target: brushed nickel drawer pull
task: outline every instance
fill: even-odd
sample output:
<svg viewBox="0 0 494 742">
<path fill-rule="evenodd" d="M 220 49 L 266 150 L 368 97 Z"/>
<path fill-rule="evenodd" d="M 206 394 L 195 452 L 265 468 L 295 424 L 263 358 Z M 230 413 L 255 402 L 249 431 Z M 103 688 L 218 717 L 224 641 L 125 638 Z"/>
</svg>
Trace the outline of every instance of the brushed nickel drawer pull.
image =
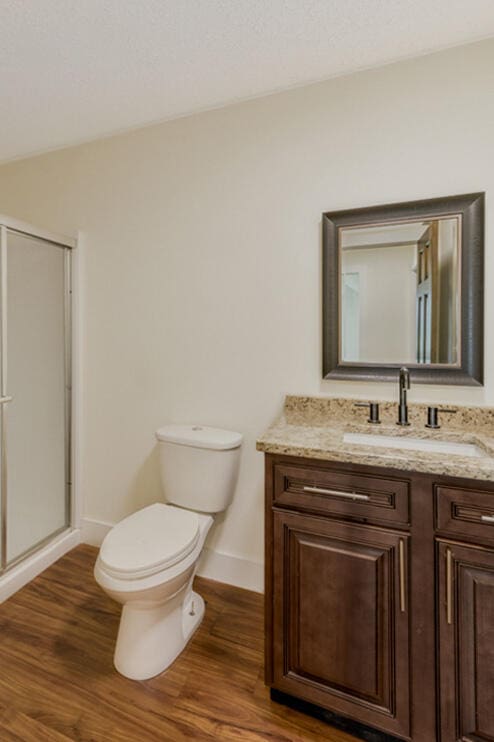
<svg viewBox="0 0 494 742">
<path fill-rule="evenodd" d="M 494 523 L 494 515 L 481 515 L 481 521 L 489 523 Z"/>
<path fill-rule="evenodd" d="M 453 577 L 452 572 L 452 553 L 449 547 L 446 550 L 446 608 L 447 624 L 451 626 L 452 620 L 452 581 Z"/>
<path fill-rule="evenodd" d="M 404 543 L 403 539 L 399 539 L 399 566 L 400 606 L 400 611 L 405 613 L 406 609 L 406 603 L 405 598 L 406 594 L 405 579 L 405 564 Z"/>
<path fill-rule="evenodd" d="M 365 495 L 354 493 L 343 492 L 338 490 L 321 488 L 317 487 L 309 486 L 304 486 L 303 488 L 304 492 L 319 494 L 335 495 L 342 498 L 361 501 L 367 501 L 371 498 L 367 495 Z"/>
</svg>

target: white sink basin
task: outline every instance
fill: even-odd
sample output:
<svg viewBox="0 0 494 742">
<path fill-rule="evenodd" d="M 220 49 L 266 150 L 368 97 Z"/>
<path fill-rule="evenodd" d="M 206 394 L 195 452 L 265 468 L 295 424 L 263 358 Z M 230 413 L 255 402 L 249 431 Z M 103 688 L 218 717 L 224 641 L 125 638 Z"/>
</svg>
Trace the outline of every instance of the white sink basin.
<svg viewBox="0 0 494 742">
<path fill-rule="evenodd" d="M 346 433 L 343 436 L 343 442 L 361 445 L 372 446 L 382 448 L 402 449 L 432 453 L 436 453 L 449 454 L 466 457 L 481 457 L 486 455 L 484 451 L 478 446 L 472 443 L 461 443 L 442 440 L 436 440 L 416 438 L 404 436 L 397 436 L 374 434 Z"/>
</svg>

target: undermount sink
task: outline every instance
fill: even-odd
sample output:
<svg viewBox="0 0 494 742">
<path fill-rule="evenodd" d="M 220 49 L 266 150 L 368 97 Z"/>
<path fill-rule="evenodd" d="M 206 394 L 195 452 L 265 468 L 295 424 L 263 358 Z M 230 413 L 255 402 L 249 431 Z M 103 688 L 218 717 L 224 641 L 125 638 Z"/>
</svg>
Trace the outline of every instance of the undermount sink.
<svg viewBox="0 0 494 742">
<path fill-rule="evenodd" d="M 345 433 L 342 442 L 384 448 L 403 449 L 423 452 L 448 454 L 466 457 L 481 457 L 486 455 L 482 448 L 472 443 L 463 443 L 451 441 L 424 439 L 405 436 L 398 436 L 375 434 Z"/>
</svg>

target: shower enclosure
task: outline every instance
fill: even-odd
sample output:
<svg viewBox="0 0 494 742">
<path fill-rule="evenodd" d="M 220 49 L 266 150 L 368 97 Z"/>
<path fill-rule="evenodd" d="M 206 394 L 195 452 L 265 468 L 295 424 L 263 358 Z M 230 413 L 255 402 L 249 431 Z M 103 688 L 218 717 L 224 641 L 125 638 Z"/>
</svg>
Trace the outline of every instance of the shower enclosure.
<svg viewBox="0 0 494 742">
<path fill-rule="evenodd" d="M 75 241 L 46 232 L 5 217 L 0 217 L 0 584 L 28 561 L 32 571 L 21 584 L 47 565 L 41 560 L 36 570 L 36 556 L 48 548 L 55 559 L 58 555 L 49 547 L 71 530 L 71 425 L 72 357 L 72 253 Z"/>
</svg>

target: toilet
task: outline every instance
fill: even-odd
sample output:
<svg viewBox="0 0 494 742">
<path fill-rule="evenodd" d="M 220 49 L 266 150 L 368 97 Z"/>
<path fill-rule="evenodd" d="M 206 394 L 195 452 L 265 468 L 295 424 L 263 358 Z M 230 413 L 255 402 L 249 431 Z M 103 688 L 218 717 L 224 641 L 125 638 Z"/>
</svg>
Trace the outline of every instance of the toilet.
<svg viewBox="0 0 494 742">
<path fill-rule="evenodd" d="M 95 565 L 94 574 L 96 581 L 107 594 L 123 606 L 113 661 L 117 670 L 128 678 L 142 680 L 160 674 L 178 657 L 201 622 L 205 608 L 203 598 L 191 589 L 193 580 L 201 553 L 215 514 L 225 510 L 232 500 L 238 476 L 242 434 L 210 427 L 191 425 L 167 425 L 156 432 L 159 450 L 160 470 L 165 502 L 153 504 L 138 511 L 114 526 L 104 539 Z"/>
</svg>

